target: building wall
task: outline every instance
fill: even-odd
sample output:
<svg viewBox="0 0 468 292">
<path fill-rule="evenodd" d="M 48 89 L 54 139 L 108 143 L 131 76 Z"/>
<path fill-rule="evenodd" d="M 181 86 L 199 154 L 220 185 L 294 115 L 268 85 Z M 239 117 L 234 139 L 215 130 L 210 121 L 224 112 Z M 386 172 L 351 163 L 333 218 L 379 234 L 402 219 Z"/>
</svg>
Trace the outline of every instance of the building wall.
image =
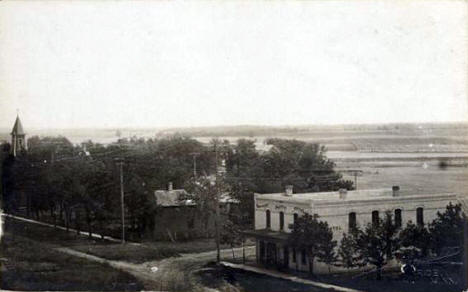
<svg viewBox="0 0 468 292">
<path fill-rule="evenodd" d="M 390 200 L 386 200 L 371 202 L 348 202 L 344 201 L 339 204 L 310 206 L 286 202 L 278 202 L 256 199 L 255 220 L 255 229 L 266 229 L 266 210 L 270 210 L 270 229 L 273 231 L 280 231 L 280 212 L 284 212 L 284 232 L 290 232 L 289 226 L 293 224 L 294 212 L 300 216 L 306 212 L 310 214 L 319 214 L 319 220 L 328 222 L 334 233 L 334 240 L 340 240 L 343 233 L 348 233 L 349 213 L 355 212 L 358 226 L 364 227 L 372 221 L 372 211 L 379 211 L 379 218 L 384 218 L 386 210 L 390 210 L 394 216 L 395 209 L 402 209 L 402 223 L 404 227 L 409 220 L 416 224 L 416 209 L 420 207 L 423 208 L 424 223 L 427 224 L 434 220 L 438 211 L 444 211 L 449 202 L 456 203 L 457 201 L 455 196 L 441 197 L 421 199 L 398 197 Z"/>
<path fill-rule="evenodd" d="M 213 236 L 215 228 L 215 219 L 213 215 L 208 215 L 206 222 L 198 215 L 194 206 L 182 206 L 180 207 L 170 207 L 160 208 L 155 215 L 155 225 L 152 237 L 157 240 L 184 240 L 192 238 L 196 238 L 209 237 Z"/>
<path fill-rule="evenodd" d="M 255 202 L 255 229 L 266 229 L 266 211 L 270 210 L 270 230 L 275 231 L 280 231 L 280 212 L 284 212 L 284 230 L 281 232 L 290 232 L 289 225 L 293 223 L 295 212 L 299 217 L 305 213 L 319 215 L 319 220 L 326 221 L 333 231 L 334 236 L 334 240 L 340 241 L 343 234 L 348 232 L 349 220 L 349 213 L 355 212 L 357 225 L 363 227 L 372 222 L 372 211 L 379 211 L 379 218 L 384 218 L 386 210 L 390 210 L 393 216 L 396 208 L 402 210 L 402 224 L 403 228 L 409 220 L 417 224 L 416 208 L 423 208 L 423 219 L 424 224 L 430 224 L 437 216 L 437 212 L 443 212 L 449 203 L 457 204 L 458 200 L 456 195 L 447 194 L 443 195 L 400 197 L 388 197 L 377 200 L 346 201 L 348 200 L 318 203 L 313 205 L 308 202 L 300 202 L 276 200 L 266 200 L 256 197 Z M 306 255 L 304 263 L 301 258 L 303 254 L 298 249 L 296 252 L 296 261 L 294 261 L 292 248 L 288 248 L 288 255 L 289 259 L 288 269 L 309 272 L 309 260 Z M 329 266 L 315 260 L 313 266 L 313 272 L 317 274 L 322 274 L 332 272 L 341 272 L 348 271 L 344 268 Z M 277 265 L 284 265 L 284 243 L 279 242 L 275 242 Z M 266 261 L 260 258 L 260 240 L 257 238 L 257 259 L 259 263 Z M 268 239 L 265 239 L 263 243 L 267 244 Z M 268 263 L 264 264 L 268 267 Z"/>
<path fill-rule="evenodd" d="M 154 217 L 155 223 L 152 236 L 151 237 L 156 240 L 185 240 L 195 238 L 209 238 L 215 235 L 215 214 L 208 214 L 205 219 L 198 213 L 195 206 L 176 206 L 174 207 L 162 207 L 158 209 Z M 232 206 L 229 204 L 223 204 L 220 206 L 221 218 L 221 224 L 222 224 Z"/>
</svg>

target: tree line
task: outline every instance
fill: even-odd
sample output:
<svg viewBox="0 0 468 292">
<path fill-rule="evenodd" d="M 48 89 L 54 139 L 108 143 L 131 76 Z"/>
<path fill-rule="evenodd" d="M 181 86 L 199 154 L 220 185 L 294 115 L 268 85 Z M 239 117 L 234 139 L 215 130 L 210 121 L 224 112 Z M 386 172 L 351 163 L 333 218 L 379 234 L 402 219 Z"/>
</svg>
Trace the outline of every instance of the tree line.
<svg viewBox="0 0 468 292">
<path fill-rule="evenodd" d="M 170 137 L 156 139 L 126 138 L 107 145 L 87 141 L 79 145 L 74 145 L 64 137 L 32 137 L 28 139 L 28 150 L 15 157 L 9 154 L 9 144 L 2 145 L 2 196 L 4 208 L 7 212 L 25 212 L 27 216 L 47 219 L 64 226 L 109 235 L 118 234 L 120 209 L 119 168 L 115 160 L 124 161 L 123 172 L 125 195 L 125 213 L 129 223 L 128 230 L 137 239 L 151 233 L 154 226 L 154 215 L 158 210 L 153 197 L 154 190 L 166 188 L 169 181 L 176 187 L 191 189 L 196 175 L 198 180 L 215 175 L 223 166 L 225 171 L 222 175 L 225 186 L 223 190 L 239 201 L 238 213 L 231 215 L 232 222 L 246 228 L 253 222 L 253 192 L 282 192 L 285 185 L 292 184 L 299 191 L 322 191 L 342 188 L 353 189 L 352 182 L 343 180 L 340 174 L 334 171 L 334 164 L 326 158 L 326 149 L 318 145 L 295 140 L 271 139 L 267 142 L 270 146 L 269 151 L 259 152 L 255 147 L 255 140 L 241 139 L 232 144 L 225 140 L 213 139 L 208 145 L 190 137 L 176 134 Z M 213 209 L 201 210 L 207 205 L 199 204 L 200 215 Z"/>
</svg>

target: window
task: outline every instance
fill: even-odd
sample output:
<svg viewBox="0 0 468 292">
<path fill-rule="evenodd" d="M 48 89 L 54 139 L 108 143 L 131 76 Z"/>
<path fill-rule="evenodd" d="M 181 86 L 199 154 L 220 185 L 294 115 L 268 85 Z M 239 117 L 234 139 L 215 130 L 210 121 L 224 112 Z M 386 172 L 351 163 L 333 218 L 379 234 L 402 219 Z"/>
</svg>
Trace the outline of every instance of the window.
<svg viewBox="0 0 468 292">
<path fill-rule="evenodd" d="M 298 218 L 298 214 L 296 213 L 294 213 L 293 218 L 293 224 L 295 224 L 296 223 Z"/>
<path fill-rule="evenodd" d="M 417 219 L 417 225 L 421 226 L 424 225 L 423 210 L 423 208 L 419 207 L 419 209 L 418 207 L 416 211 Z"/>
<path fill-rule="evenodd" d="M 302 264 L 306 264 L 306 253 L 304 249 L 301 251 L 301 260 Z"/>
<path fill-rule="evenodd" d="M 379 221 L 379 212 L 377 211 L 373 211 L 372 214 L 372 224 L 377 225 Z"/>
<path fill-rule="evenodd" d="M 292 253 L 293 251 L 292 258 L 293 263 L 296 263 L 296 250 L 294 247 L 293 249 Z"/>
<path fill-rule="evenodd" d="M 271 228 L 271 217 L 270 210 L 267 210 L 266 213 L 266 227 L 267 229 Z"/>
<path fill-rule="evenodd" d="M 395 226 L 397 227 L 401 227 L 402 225 L 402 213 L 401 209 L 397 209 L 394 211 L 395 221 Z"/>
<path fill-rule="evenodd" d="M 348 221 L 348 226 L 349 230 L 352 230 L 356 228 L 356 214 L 355 212 L 351 212 L 350 214 L 349 212 L 348 218 L 349 216 Z"/>
<path fill-rule="evenodd" d="M 283 231 L 284 229 L 284 212 L 280 212 L 279 216 L 280 224 L 280 230 Z"/>
</svg>

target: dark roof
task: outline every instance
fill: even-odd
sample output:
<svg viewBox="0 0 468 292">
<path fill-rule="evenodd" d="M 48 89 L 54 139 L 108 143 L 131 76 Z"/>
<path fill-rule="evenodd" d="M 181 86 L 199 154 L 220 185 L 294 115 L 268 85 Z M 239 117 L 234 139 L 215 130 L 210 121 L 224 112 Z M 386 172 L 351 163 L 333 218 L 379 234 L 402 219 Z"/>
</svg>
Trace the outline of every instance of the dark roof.
<svg viewBox="0 0 468 292">
<path fill-rule="evenodd" d="M 20 135 L 25 135 L 21 122 L 19 118 L 19 116 L 17 116 L 15 123 L 12 130 L 11 134 Z"/>
</svg>

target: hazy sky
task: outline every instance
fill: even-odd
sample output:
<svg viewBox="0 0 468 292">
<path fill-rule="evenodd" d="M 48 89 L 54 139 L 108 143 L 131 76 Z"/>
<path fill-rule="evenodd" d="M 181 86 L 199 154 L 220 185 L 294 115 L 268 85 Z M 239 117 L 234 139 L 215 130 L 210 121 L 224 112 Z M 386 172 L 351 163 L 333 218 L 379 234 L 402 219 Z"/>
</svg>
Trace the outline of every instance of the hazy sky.
<svg viewBox="0 0 468 292">
<path fill-rule="evenodd" d="M 125 1 L 17 2 L 0 1 L 0 127 L 11 127 L 18 107 L 25 128 L 54 127 L 149 127 L 262 124 L 266 125 L 393 122 L 456 121 L 468 119 L 468 65 L 467 2 L 459 1 L 323 1 L 239 2 Z"/>
</svg>

